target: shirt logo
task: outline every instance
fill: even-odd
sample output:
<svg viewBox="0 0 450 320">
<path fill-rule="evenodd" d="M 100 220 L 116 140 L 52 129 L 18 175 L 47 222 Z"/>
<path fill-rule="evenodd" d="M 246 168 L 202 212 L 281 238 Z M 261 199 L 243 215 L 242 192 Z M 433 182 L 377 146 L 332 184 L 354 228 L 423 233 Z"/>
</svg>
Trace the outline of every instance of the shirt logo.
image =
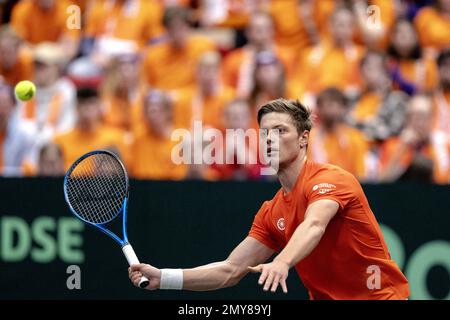
<svg viewBox="0 0 450 320">
<path fill-rule="evenodd" d="M 336 187 L 334 184 L 324 183 L 319 183 L 321 184 L 314 185 L 312 189 L 314 191 L 320 190 L 317 192 L 320 194 L 325 194 L 330 192 L 334 190 L 332 189 L 336 189 Z"/>
<path fill-rule="evenodd" d="M 284 218 L 280 218 L 277 222 L 277 228 L 282 231 L 286 230 L 285 229 L 285 220 Z"/>
</svg>

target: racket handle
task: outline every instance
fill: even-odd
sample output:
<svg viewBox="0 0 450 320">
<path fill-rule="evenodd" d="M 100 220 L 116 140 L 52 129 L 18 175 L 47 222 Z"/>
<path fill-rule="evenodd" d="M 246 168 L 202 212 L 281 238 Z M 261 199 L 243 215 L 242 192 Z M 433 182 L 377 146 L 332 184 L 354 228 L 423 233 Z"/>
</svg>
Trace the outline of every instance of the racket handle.
<svg viewBox="0 0 450 320">
<path fill-rule="evenodd" d="M 122 250 L 130 266 L 135 264 L 139 264 L 140 263 L 131 245 L 127 244 L 122 247 Z M 144 288 L 148 286 L 149 284 L 149 280 L 144 276 L 140 279 L 139 286 L 140 288 Z"/>
</svg>

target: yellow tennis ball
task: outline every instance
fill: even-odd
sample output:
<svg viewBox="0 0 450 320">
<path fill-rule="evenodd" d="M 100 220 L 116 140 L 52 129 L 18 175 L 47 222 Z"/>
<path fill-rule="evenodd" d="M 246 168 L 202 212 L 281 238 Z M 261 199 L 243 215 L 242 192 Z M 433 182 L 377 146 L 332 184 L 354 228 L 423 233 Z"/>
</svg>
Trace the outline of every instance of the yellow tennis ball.
<svg viewBox="0 0 450 320">
<path fill-rule="evenodd" d="M 36 88 L 34 84 L 30 81 L 20 81 L 15 87 L 15 93 L 18 99 L 22 100 L 23 101 L 27 101 L 31 99 L 34 95 L 36 91 Z"/>
</svg>

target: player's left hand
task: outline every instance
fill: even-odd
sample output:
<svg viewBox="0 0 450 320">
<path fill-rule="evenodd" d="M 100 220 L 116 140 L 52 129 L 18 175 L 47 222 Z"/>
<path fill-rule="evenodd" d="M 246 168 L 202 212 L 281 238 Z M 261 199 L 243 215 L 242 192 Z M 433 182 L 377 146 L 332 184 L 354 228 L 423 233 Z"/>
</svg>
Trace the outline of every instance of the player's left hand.
<svg viewBox="0 0 450 320">
<path fill-rule="evenodd" d="M 261 264 L 254 267 L 249 267 L 249 271 L 257 273 L 260 271 L 261 275 L 258 281 L 259 285 L 264 285 L 263 290 L 266 291 L 271 290 L 271 292 L 276 292 L 278 285 L 280 284 L 284 293 L 287 293 L 287 289 L 286 280 L 288 276 L 289 270 L 289 265 L 283 261 L 275 260 L 273 262 L 266 264 Z"/>
</svg>

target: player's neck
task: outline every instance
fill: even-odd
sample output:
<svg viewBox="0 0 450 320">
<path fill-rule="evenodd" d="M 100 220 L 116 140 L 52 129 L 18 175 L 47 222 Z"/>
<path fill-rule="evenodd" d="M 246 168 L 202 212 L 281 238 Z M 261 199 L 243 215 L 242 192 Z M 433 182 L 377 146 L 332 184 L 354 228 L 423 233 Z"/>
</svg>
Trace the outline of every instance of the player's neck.
<svg viewBox="0 0 450 320">
<path fill-rule="evenodd" d="M 303 168 L 306 161 L 306 150 L 302 149 L 295 161 L 294 161 L 288 166 L 284 168 L 280 168 L 277 175 L 281 185 L 285 194 L 291 192 L 294 187 L 298 177 L 300 173 Z"/>
</svg>

